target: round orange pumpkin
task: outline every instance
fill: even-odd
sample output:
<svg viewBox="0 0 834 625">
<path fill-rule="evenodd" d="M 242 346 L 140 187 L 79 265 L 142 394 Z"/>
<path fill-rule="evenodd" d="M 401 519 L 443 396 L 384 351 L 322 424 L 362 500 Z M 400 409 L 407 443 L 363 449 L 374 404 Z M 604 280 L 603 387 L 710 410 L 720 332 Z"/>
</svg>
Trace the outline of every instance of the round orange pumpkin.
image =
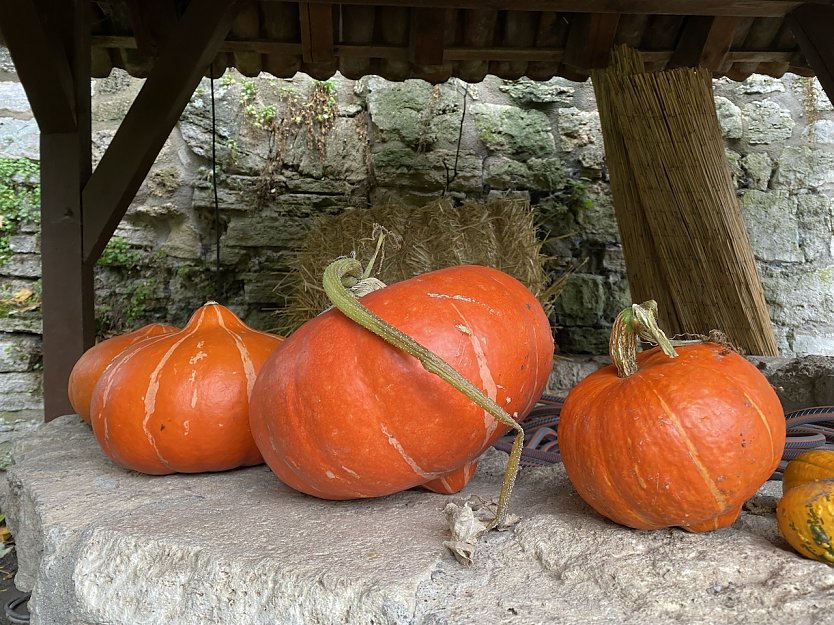
<svg viewBox="0 0 834 625">
<path fill-rule="evenodd" d="M 94 389 L 92 401 L 92 427 L 104 453 L 120 466 L 153 475 L 218 471 L 262 463 L 262 459 L 249 431 L 249 395 L 261 366 L 280 343 L 282 338 L 251 329 L 224 306 L 211 302 L 196 311 L 182 330 L 148 339 L 125 350 L 104 373 Z"/>
<path fill-rule="evenodd" d="M 652 340 L 664 346 L 626 357 L 627 366 L 608 366 L 587 376 L 569 392 L 561 412 L 558 434 L 561 455 L 568 477 L 582 498 L 600 514 L 622 525 L 643 530 L 677 526 L 697 533 L 731 525 L 744 504 L 772 474 L 781 458 L 785 442 L 785 421 L 780 401 L 767 380 L 756 367 L 728 347 L 706 341 L 673 348 L 658 329 Z M 616 348 L 632 340 L 636 352 L 636 334 L 648 334 L 632 325 L 633 316 L 620 316 L 612 336 L 612 352 L 616 365 L 624 365 Z"/>
<path fill-rule="evenodd" d="M 474 471 L 475 460 L 508 428 L 451 385 L 424 368 L 422 363 L 356 323 L 334 308 L 309 321 L 292 334 L 264 365 L 251 395 L 251 430 L 268 465 L 282 481 L 296 490 L 324 499 L 346 499 L 382 496 L 423 484 L 442 493 L 462 489 Z M 523 419 L 541 395 L 551 370 L 554 345 L 548 320 L 539 302 L 520 282 L 499 270 L 478 266 L 458 266 L 427 273 L 367 294 L 359 300 L 365 307 L 444 360 L 514 418 Z"/>
<path fill-rule="evenodd" d="M 173 326 L 155 323 L 147 325 L 135 331 L 126 334 L 115 336 L 100 342 L 84 352 L 74 366 L 69 377 L 68 386 L 68 398 L 73 408 L 85 422 L 90 423 L 90 408 L 92 393 L 96 383 L 112 360 L 127 348 L 135 343 L 154 336 L 176 332 L 177 328 Z"/>
</svg>

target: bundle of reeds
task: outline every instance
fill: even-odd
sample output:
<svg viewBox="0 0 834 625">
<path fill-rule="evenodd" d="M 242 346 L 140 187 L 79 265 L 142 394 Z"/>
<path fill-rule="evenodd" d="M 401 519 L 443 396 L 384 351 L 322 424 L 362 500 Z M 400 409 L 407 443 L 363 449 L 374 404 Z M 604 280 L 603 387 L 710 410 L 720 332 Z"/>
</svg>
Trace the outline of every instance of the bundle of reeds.
<svg viewBox="0 0 834 625">
<path fill-rule="evenodd" d="M 380 228 L 388 233 L 381 255 L 377 260 L 374 276 L 389 285 L 429 271 L 460 264 L 479 264 L 501 269 L 527 286 L 549 311 L 563 283 L 550 273 L 547 259 L 543 254 L 534 211 L 526 200 L 507 198 L 456 205 L 446 199 L 440 199 L 418 208 L 384 205 L 366 209 L 352 209 L 338 215 L 322 217 L 314 222 L 303 242 L 291 257 L 291 269 L 277 287 L 285 295 L 286 303 L 276 314 L 277 332 L 287 335 L 300 325 L 328 308 L 330 304 L 321 286 L 322 272 L 333 259 L 351 255 L 365 263 L 374 255 Z"/>
<path fill-rule="evenodd" d="M 656 299 L 663 325 L 673 334 L 707 334 L 714 329 L 724 332 L 733 344 L 750 354 L 777 355 L 775 337 L 730 172 L 714 104 L 710 72 L 705 69 L 680 68 L 647 74 L 638 52 L 623 45 L 615 50 L 610 67 L 593 73 L 592 78 L 600 114 L 617 221 L 620 229 L 632 297 L 636 301 Z"/>
</svg>

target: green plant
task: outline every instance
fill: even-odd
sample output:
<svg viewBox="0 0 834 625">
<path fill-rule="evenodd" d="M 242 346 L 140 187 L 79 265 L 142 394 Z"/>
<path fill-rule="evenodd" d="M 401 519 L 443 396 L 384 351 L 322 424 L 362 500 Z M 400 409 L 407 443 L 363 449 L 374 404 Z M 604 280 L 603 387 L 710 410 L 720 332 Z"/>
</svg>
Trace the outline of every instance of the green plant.
<svg viewBox="0 0 834 625">
<path fill-rule="evenodd" d="M 124 237 L 115 236 L 110 239 L 97 262 L 99 266 L 120 267 L 132 269 L 138 266 L 141 259 L 139 251 L 130 244 Z"/>
<path fill-rule="evenodd" d="M 221 86 L 228 88 L 236 83 L 234 72 L 229 70 L 224 73 L 219 82 Z"/>
<path fill-rule="evenodd" d="M 258 92 L 257 83 L 251 79 L 243 79 L 241 86 L 241 91 L 240 98 L 241 104 L 245 107 L 255 100 Z"/>
<path fill-rule="evenodd" d="M 0 158 L 0 264 L 7 262 L 11 256 L 10 241 L 11 235 L 16 232 L 21 224 L 25 222 L 40 223 L 40 186 L 39 181 L 40 169 L 38 161 L 22 158 L 16 159 Z"/>
</svg>

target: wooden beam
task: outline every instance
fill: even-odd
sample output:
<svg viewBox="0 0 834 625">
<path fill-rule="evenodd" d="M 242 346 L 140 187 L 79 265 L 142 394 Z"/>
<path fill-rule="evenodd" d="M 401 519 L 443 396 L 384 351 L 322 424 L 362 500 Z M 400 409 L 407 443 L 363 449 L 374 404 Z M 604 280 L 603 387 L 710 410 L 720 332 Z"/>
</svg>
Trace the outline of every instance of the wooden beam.
<svg viewBox="0 0 834 625">
<path fill-rule="evenodd" d="M 164 47 L 171 32 L 175 28 L 178 18 L 175 3 L 168 0 L 125 0 L 133 28 L 132 30 L 137 42 L 138 49 L 147 56 L 156 58 Z"/>
<path fill-rule="evenodd" d="M 73 80 L 65 51 L 62 47 L 58 35 L 46 26 L 43 7 L 33 0 L 21 0 L 17 2 L 0 1 L 0 29 L 3 34 L 17 73 L 41 132 L 48 133 L 71 132 L 76 126 L 73 89 Z"/>
<path fill-rule="evenodd" d="M 736 30 L 742 19 L 735 17 L 714 17 L 696 16 L 687 19 L 681 37 L 669 63 L 668 68 L 702 66 L 717 72 L 723 65 L 732 45 Z"/>
<path fill-rule="evenodd" d="M 330 5 L 316 4 L 301 2 L 299 6 L 299 14 L 301 26 L 301 37 L 303 61 L 310 64 L 319 63 L 335 63 L 334 48 L 334 32 L 333 9 Z"/>
<path fill-rule="evenodd" d="M 174 33 L 159 58 L 83 192 L 84 216 L 84 261 L 95 262 L 120 221 L 162 147 L 227 33 L 240 5 L 239 0 L 192 0 Z"/>
<path fill-rule="evenodd" d="M 558 47 L 539 47 L 507 48 L 496 46 L 454 46 L 444 49 L 444 62 L 492 60 L 505 61 L 518 61 L 523 60 L 545 62 L 561 61 L 564 57 L 565 49 Z M 339 44 L 334 46 L 334 53 L 336 57 L 379 58 L 407 61 L 409 57 L 409 48 L 402 46 L 368 45 L 357 44 Z M 251 41 L 226 41 L 220 47 L 220 51 L 233 52 L 250 49 L 263 54 L 294 56 L 302 55 L 301 44 L 277 42 L 262 40 Z M 736 63 L 745 62 L 759 63 L 768 61 L 785 62 L 793 60 L 795 55 L 794 51 L 771 51 L 764 49 L 752 49 L 748 50 L 731 50 L 727 55 L 727 61 Z M 132 49 L 136 47 L 135 41 L 129 37 L 103 36 L 93 36 L 92 47 L 97 48 Z M 670 60 L 675 51 L 668 49 L 664 50 L 641 51 L 641 55 L 647 62 L 665 62 Z"/>
<path fill-rule="evenodd" d="M 566 45 L 564 60 L 565 64 L 583 70 L 596 69 L 606 67 L 615 41 L 620 16 L 616 14 L 580 14 L 573 17 Z"/>
<path fill-rule="evenodd" d="M 426 9 L 416 8 L 411 11 L 411 21 L 409 53 L 409 61 L 418 66 L 442 65 L 445 40 L 445 32 L 446 18 L 445 11 L 434 9 Z"/>
<path fill-rule="evenodd" d="M 519 11 L 545 11 L 571 13 L 655 14 L 757 17 L 782 17 L 802 4 L 830 5 L 830 0 L 730 0 L 641 0 L 637 2 L 630 0 L 454 0 L 447 2 L 440 0 L 350 0 L 351 5 L 403 6 L 419 8 L 514 10 Z M 316 4 L 343 4 L 346 0 L 316 0 Z M 262 0 L 266 2 L 282 2 L 285 0 Z"/>
<path fill-rule="evenodd" d="M 788 16 L 788 22 L 806 59 L 814 70 L 822 86 L 830 101 L 834 104 L 834 40 L 831 35 L 834 31 L 834 6 L 815 6 L 808 4 L 797 9 Z"/>
<path fill-rule="evenodd" d="M 43 362 L 44 416 L 46 420 L 73 412 L 67 396 L 67 383 L 72 367 L 85 350 L 93 345 L 95 336 L 93 264 L 84 262 L 82 256 L 83 222 L 82 189 L 91 174 L 90 51 L 86 5 L 85 1 L 43 0 L 45 30 L 52 33 L 70 72 L 70 95 L 75 116 L 75 126 L 69 130 L 61 132 L 42 132 L 40 138 L 41 192 L 41 249 L 43 292 Z"/>
</svg>

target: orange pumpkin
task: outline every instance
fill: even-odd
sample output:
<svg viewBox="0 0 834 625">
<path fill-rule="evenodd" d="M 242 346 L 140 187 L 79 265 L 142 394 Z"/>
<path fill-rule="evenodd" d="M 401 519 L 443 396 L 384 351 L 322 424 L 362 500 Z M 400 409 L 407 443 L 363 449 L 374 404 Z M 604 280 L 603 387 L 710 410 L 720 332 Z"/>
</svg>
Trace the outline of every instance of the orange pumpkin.
<svg viewBox="0 0 834 625">
<path fill-rule="evenodd" d="M 326 500 L 382 496 L 420 485 L 442 492 L 454 492 L 467 484 L 480 454 L 508 429 L 457 389 L 427 370 L 420 362 L 345 316 L 340 310 L 332 309 L 303 324 L 268 360 L 256 381 L 251 400 L 252 432 L 270 468 L 291 488 Z M 427 273 L 367 294 L 359 300 L 369 310 L 440 357 L 516 419 L 524 418 L 540 396 L 551 372 L 554 345 L 548 319 L 536 298 L 518 281 L 501 271 L 479 266 L 458 266 Z"/>
<path fill-rule="evenodd" d="M 627 310 L 617 320 L 611 342 L 615 363 L 589 375 L 569 392 L 561 412 L 558 434 L 561 455 L 569 478 L 582 498 L 600 514 L 622 525 L 642 529 L 679 526 L 695 533 L 731 525 L 744 504 L 772 474 L 781 458 L 785 442 L 785 421 L 780 401 L 767 380 L 755 366 L 724 345 L 706 342 L 673 348 L 657 327 L 658 334 L 649 333 L 635 321 L 637 308 Z M 638 332 L 663 345 L 634 356 Z M 625 357 L 619 348 L 628 343 L 634 343 Z M 653 312 L 652 303 L 645 303 L 645 309 Z"/>
<path fill-rule="evenodd" d="M 249 395 L 261 366 L 283 339 L 251 329 L 224 306 L 211 302 L 196 311 L 183 330 L 147 339 L 125 350 L 104 373 L 94 389 L 92 401 L 92 426 L 99 443 L 107 456 L 120 466 L 149 474 L 189 473 L 225 470 L 262 463 L 262 458 L 251 436 L 248 419 Z"/>
<path fill-rule="evenodd" d="M 113 337 L 100 342 L 84 352 L 72 369 L 68 383 L 68 398 L 73 408 L 85 422 L 90 423 L 90 407 L 92 394 L 96 383 L 112 360 L 127 348 L 135 343 L 154 336 L 176 332 L 177 328 L 173 326 L 161 324 L 149 324 L 133 332 Z"/>
</svg>

